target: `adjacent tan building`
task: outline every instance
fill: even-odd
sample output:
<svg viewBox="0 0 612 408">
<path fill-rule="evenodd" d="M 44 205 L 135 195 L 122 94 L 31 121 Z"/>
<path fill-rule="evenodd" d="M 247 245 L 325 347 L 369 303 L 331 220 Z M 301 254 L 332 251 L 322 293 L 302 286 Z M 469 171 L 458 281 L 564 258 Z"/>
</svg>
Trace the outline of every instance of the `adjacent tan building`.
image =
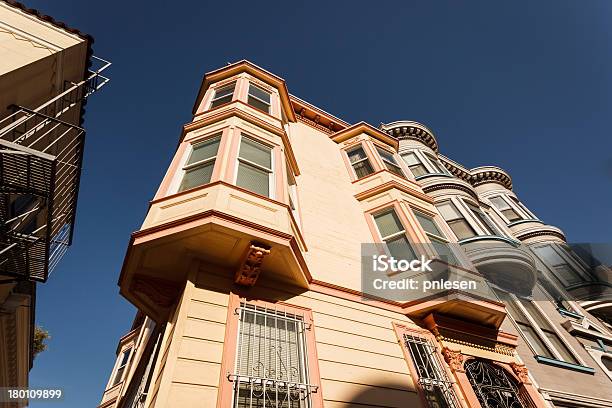
<svg viewBox="0 0 612 408">
<path fill-rule="evenodd" d="M 409 121 L 392 122 L 377 128 L 363 122 L 352 125 L 290 94 L 283 79 L 245 60 L 206 74 L 195 102 L 192 121 L 184 125 L 177 151 L 150 205 L 141 228 L 132 234 L 119 280 L 120 293 L 139 309 L 132 328 L 119 342 L 116 361 L 99 407 L 296 407 L 612 407 L 611 328 L 572 298 L 565 289 L 584 281 L 604 286 L 570 250 L 562 231 L 541 221 L 513 194 L 511 176 L 497 167 L 466 168 L 441 154 L 434 133 L 424 125 Z M 479 291 L 452 289 L 416 299 L 375 297 L 363 286 L 361 253 L 366 242 L 390 255 L 426 256 L 434 261 L 436 276 L 478 281 Z"/>
<path fill-rule="evenodd" d="M 81 127 L 84 101 L 87 96 L 106 83 L 107 78 L 89 69 L 104 69 L 108 64 L 104 61 L 100 66 L 92 55 L 92 38 L 18 2 L 0 0 L 0 387 L 27 387 L 34 354 L 33 343 L 35 312 L 36 285 L 45 281 L 71 242 L 77 201 L 85 130 Z M 24 406 L 25 402 L 8 406 Z"/>
</svg>

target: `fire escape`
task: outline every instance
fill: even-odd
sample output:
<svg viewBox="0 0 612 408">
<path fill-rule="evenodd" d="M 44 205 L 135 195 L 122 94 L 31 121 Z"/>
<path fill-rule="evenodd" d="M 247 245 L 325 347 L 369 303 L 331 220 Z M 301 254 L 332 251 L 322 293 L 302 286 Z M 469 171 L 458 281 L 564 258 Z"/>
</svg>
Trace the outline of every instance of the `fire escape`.
<svg viewBox="0 0 612 408">
<path fill-rule="evenodd" d="M 110 66 L 110 62 L 92 56 L 92 62 L 96 64 L 96 68 L 90 68 L 85 79 L 77 83 L 66 83 L 63 92 L 35 109 L 30 109 L 20 106 L 13 106 L 13 113 L 0 121 L 0 275 L 10 276 L 17 280 L 45 282 L 71 243 L 73 234 L 86 131 L 80 125 L 81 108 L 87 97 L 105 85 L 110 79 L 101 73 Z"/>
</svg>

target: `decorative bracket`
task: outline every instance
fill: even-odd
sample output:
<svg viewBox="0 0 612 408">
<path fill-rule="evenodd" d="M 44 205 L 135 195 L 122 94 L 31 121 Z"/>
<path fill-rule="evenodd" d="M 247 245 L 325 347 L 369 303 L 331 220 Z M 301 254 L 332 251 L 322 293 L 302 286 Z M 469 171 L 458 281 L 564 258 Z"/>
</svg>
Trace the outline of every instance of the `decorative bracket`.
<svg viewBox="0 0 612 408">
<path fill-rule="evenodd" d="M 458 372 L 463 372 L 463 366 L 464 358 L 463 354 L 459 351 L 455 351 L 445 347 L 441 350 L 445 360 L 453 372 L 460 371 Z"/>
<path fill-rule="evenodd" d="M 241 285 L 250 287 L 254 286 L 261 272 L 261 266 L 265 256 L 270 255 L 270 246 L 256 242 L 252 242 L 247 249 L 234 278 L 235 283 Z"/>
<path fill-rule="evenodd" d="M 527 367 L 523 364 L 518 364 L 513 362 L 509 364 L 513 371 L 520 381 L 521 383 L 525 384 L 525 383 L 529 384 L 530 382 Z"/>
</svg>

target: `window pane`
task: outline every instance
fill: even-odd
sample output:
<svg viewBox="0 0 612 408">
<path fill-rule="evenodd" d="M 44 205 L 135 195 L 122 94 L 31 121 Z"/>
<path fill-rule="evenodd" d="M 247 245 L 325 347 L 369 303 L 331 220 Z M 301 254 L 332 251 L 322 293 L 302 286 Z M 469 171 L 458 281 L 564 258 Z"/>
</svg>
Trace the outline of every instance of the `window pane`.
<svg viewBox="0 0 612 408">
<path fill-rule="evenodd" d="M 402 157 L 406 163 L 410 166 L 417 165 L 421 164 L 421 163 L 417 156 L 413 153 L 407 153 L 409 154 L 402 155 Z"/>
<path fill-rule="evenodd" d="M 218 136 L 199 143 L 195 144 L 189 158 L 187 164 L 191 164 L 200 161 L 204 160 L 209 159 L 217 155 L 218 150 L 220 142 L 220 137 Z"/>
<path fill-rule="evenodd" d="M 263 102 L 258 99 L 254 98 L 251 96 L 249 96 L 247 101 L 249 105 L 255 108 L 263 111 L 267 113 L 269 113 L 269 105 Z"/>
<path fill-rule="evenodd" d="M 393 173 L 401 177 L 404 177 L 404 174 L 401 168 L 397 165 L 384 161 L 384 163 L 387 169 L 388 170 Z"/>
<path fill-rule="evenodd" d="M 427 154 L 426 153 L 427 158 L 431 161 L 430 162 L 435 169 L 437 173 L 444 174 L 446 174 L 441 167 L 441 166 L 437 158 L 431 155 Z"/>
<path fill-rule="evenodd" d="M 449 243 L 439 240 L 430 237 L 430 240 L 436 252 L 441 258 L 442 260 L 446 261 L 451 264 L 456 265 L 459 263 L 452 251 Z"/>
<path fill-rule="evenodd" d="M 348 151 L 347 154 L 351 163 L 355 163 L 357 161 L 367 158 L 367 156 L 364 151 L 363 148 L 359 147 Z"/>
<path fill-rule="evenodd" d="M 570 351 L 561 338 L 555 333 L 551 331 L 545 330 L 544 329 L 544 333 L 547 338 L 553 345 L 556 350 L 561 356 L 564 361 L 575 364 L 580 364 Z"/>
<path fill-rule="evenodd" d="M 535 306 L 532 302 L 524 299 L 518 299 L 524 307 L 532 318 L 541 329 L 547 329 L 552 330 L 550 323 L 546 320 L 542 314 Z"/>
<path fill-rule="evenodd" d="M 519 220 L 523 219 L 522 218 L 514 209 L 510 208 L 507 209 L 503 210 L 502 209 L 502 214 L 511 222 Z"/>
<path fill-rule="evenodd" d="M 552 354 L 548 349 L 545 344 L 540 338 L 536 332 L 531 326 L 520 323 L 519 322 L 519 326 L 524 336 L 529 342 L 534 349 L 536 354 L 542 356 L 547 357 L 553 359 L 555 358 Z"/>
<path fill-rule="evenodd" d="M 509 206 L 506 202 L 502 197 L 497 196 L 495 197 L 491 197 L 490 200 L 495 207 L 500 210 L 503 210 L 509 207 Z"/>
<path fill-rule="evenodd" d="M 368 159 L 364 160 L 364 161 L 354 164 L 353 167 L 355 171 L 357 178 L 361 178 L 373 173 L 373 169 Z"/>
<path fill-rule="evenodd" d="M 271 169 L 271 149 L 268 147 L 254 141 L 248 138 L 243 136 L 241 142 L 239 155 L 241 159 L 242 158 L 252 162 L 268 169 Z"/>
<path fill-rule="evenodd" d="M 235 83 L 230 85 L 222 87 L 216 90 L 213 100 L 210 107 L 211 109 L 217 106 L 221 105 L 225 103 L 231 102 L 235 86 Z"/>
<path fill-rule="evenodd" d="M 418 164 L 420 165 L 410 166 L 410 169 L 414 176 L 417 177 L 428 174 L 427 170 L 422 164 Z"/>
<path fill-rule="evenodd" d="M 605 356 L 603 356 L 601 360 L 604 366 L 605 366 L 608 371 L 612 372 L 612 358 Z"/>
<path fill-rule="evenodd" d="M 405 259 L 409 260 L 416 259 L 416 255 L 409 242 L 405 235 L 400 235 L 400 236 L 385 241 L 387 245 L 389 251 L 392 256 L 397 259 Z"/>
<path fill-rule="evenodd" d="M 537 248 L 534 248 L 534 252 L 539 256 L 549 265 L 558 265 L 566 263 L 564 259 L 549 245 Z"/>
<path fill-rule="evenodd" d="M 449 221 L 448 223 L 451 228 L 457 237 L 458 241 L 476 236 L 476 234 L 472 227 L 463 219 L 456 219 L 458 220 Z"/>
<path fill-rule="evenodd" d="M 484 214 L 480 208 L 469 204 L 468 205 L 472 212 L 475 216 L 483 225 L 487 234 L 492 235 L 501 235 L 498 229 L 493 225 L 488 216 Z"/>
<path fill-rule="evenodd" d="M 570 285 L 577 284 L 583 282 L 584 278 L 580 275 L 572 268 L 568 264 L 559 265 L 554 267 L 554 273 L 565 281 Z"/>
<path fill-rule="evenodd" d="M 431 217 L 427 216 L 426 215 L 419 212 L 415 211 L 415 215 L 420 224 L 425 231 L 432 234 L 440 236 L 444 236 L 443 235 L 439 230 L 434 221 Z"/>
<path fill-rule="evenodd" d="M 391 172 L 404 178 L 404 174 L 394 157 L 393 154 L 379 147 L 375 147 L 381 157 L 386 168 Z"/>
<path fill-rule="evenodd" d="M 462 216 L 451 202 L 445 202 L 436 206 L 444 219 L 448 221 L 459 218 L 463 218 Z"/>
<path fill-rule="evenodd" d="M 243 162 L 239 162 L 236 185 L 264 196 L 269 196 L 269 172 L 262 170 Z"/>
<path fill-rule="evenodd" d="M 253 96 L 261 100 L 269 105 L 270 103 L 270 93 L 250 83 L 249 88 L 249 95 Z"/>
<path fill-rule="evenodd" d="M 183 191 L 192 188 L 202 185 L 207 184 L 210 182 L 214 166 L 214 161 L 201 166 L 192 169 L 186 170 L 183 179 L 179 188 L 179 191 Z"/>
<path fill-rule="evenodd" d="M 394 210 L 392 210 L 385 213 L 374 216 L 374 218 L 380 233 L 383 239 L 389 236 L 405 230 Z"/>
</svg>

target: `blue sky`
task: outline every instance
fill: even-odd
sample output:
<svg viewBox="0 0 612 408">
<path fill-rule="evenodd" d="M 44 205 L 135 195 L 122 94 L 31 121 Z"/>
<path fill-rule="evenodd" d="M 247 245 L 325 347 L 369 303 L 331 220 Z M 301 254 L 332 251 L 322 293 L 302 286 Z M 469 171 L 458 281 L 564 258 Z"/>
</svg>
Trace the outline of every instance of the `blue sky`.
<svg viewBox="0 0 612 408">
<path fill-rule="evenodd" d="M 61 406 L 69 408 L 92 407 L 98 403 L 115 359 L 116 340 L 128 331 L 135 309 L 118 294 L 117 279 L 130 233 L 137 229 L 173 154 L 182 124 L 191 120 L 190 113 L 203 73 L 245 57 L 286 79 L 290 92 L 352 123 L 364 120 L 374 125 L 400 119 L 418 120 L 435 132 L 443 153 L 468 166 L 497 165 L 511 173 L 518 196 L 545 221 L 561 227 L 573 242 L 610 242 L 612 219 L 612 125 L 612 4 L 609 0 L 487 1 L 417 1 L 373 2 L 234 2 L 52 1 L 25 1 L 30 6 L 95 36 L 94 53 L 113 62 L 111 84 L 88 102 L 85 126 L 88 130 L 74 245 L 46 284 L 38 287 L 37 322 L 51 332 L 50 348 L 36 359 L 31 375 L 31 386 L 64 387 L 66 397 Z M 32 407 L 58 407 L 58 403 L 35 403 Z"/>
</svg>

